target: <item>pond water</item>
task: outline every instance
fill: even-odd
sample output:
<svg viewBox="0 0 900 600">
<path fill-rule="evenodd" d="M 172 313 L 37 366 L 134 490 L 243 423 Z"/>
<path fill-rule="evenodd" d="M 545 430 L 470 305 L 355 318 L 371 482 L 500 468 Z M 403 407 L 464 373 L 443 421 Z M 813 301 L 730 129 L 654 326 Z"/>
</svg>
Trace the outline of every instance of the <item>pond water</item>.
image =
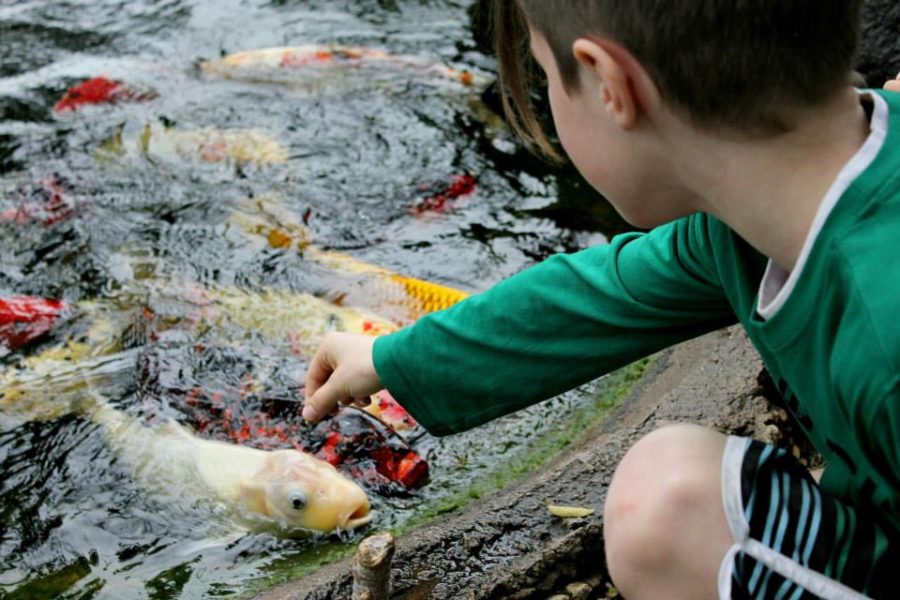
<svg viewBox="0 0 900 600">
<path fill-rule="evenodd" d="M 22 360 L 79 339 L 136 360 L 93 383 L 118 409 L 151 425 L 169 418 L 200 429 L 186 392 L 200 388 L 244 399 L 249 412 L 276 398 L 284 420 L 295 413 L 297 386 L 316 338 L 276 342 L 256 330 L 273 329 L 271 294 L 304 295 L 377 313 L 396 323 L 416 317 L 381 295 L 371 273 L 341 272 L 302 249 L 326 249 L 415 278 L 475 293 L 549 255 L 599 242 L 623 226 L 573 172 L 556 170 L 529 156 L 507 133 L 493 109 L 494 62 L 474 41 L 471 1 L 228 0 L 40 1 L 1 0 L 0 19 L 0 296 L 29 295 L 64 299 L 75 307 L 71 319 L 38 343 L 0 357 L 0 369 L 14 369 Z M 364 535 L 296 540 L 237 533 L 212 508 L 179 498 L 179 489 L 142 489 L 110 449 L 99 426 L 73 413 L 48 420 L 20 422 L 0 430 L 0 598 L 203 598 L 241 595 L 254 580 L 325 560 L 341 544 Z M 583 390 L 468 433 L 440 440 L 420 435 L 409 441 L 430 463 L 430 483 L 401 494 L 367 484 L 376 517 L 369 530 L 402 527 L 420 512 L 528 453 L 528 441 L 559 429 L 597 390 Z M 203 71 L 201 64 L 244 49 L 331 43 L 376 48 L 410 60 L 302 66 L 292 70 L 266 69 L 231 79 Z M 133 89 L 132 100 L 55 112 L 53 106 L 71 86 L 101 75 Z M 196 324 L 197 293 L 240 299 L 233 315 Z M 54 193 L 65 199 L 59 218 L 13 218 Z M 433 65 L 450 66 L 473 75 L 472 83 L 443 75 Z M 137 324 L 149 311 L 168 326 L 150 331 Z M 48 396 L 71 394 L 50 379 L 42 383 Z M 245 398 L 247 374 L 254 377 L 254 393 Z M 115 324 L 95 336 L 96 323 Z M 82 378 L 97 375 L 86 362 Z M 296 436 L 314 435 L 301 425 Z M 452 192 L 462 180 L 465 193 Z"/>
</svg>

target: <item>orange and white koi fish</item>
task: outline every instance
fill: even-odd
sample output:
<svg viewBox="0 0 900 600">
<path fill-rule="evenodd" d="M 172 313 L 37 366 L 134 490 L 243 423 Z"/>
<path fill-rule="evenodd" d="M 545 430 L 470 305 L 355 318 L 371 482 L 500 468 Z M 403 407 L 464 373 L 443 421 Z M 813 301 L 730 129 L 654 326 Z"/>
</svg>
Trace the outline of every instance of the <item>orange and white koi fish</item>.
<svg viewBox="0 0 900 600">
<path fill-rule="evenodd" d="M 403 69 L 440 77 L 467 86 L 482 86 L 488 83 L 486 78 L 470 70 L 460 70 L 443 64 L 431 62 L 413 56 L 395 55 L 383 50 L 360 46 L 324 45 L 301 45 L 297 46 L 263 48 L 234 53 L 219 59 L 202 62 L 201 69 L 206 75 L 253 81 L 267 81 L 278 78 L 273 75 L 305 68 L 328 67 L 392 69 Z"/>
<path fill-rule="evenodd" d="M 182 129 L 155 124 L 147 124 L 132 138 L 126 138 L 124 127 L 120 127 L 112 137 L 101 145 L 100 156 L 118 156 L 137 155 L 154 161 L 173 163 L 187 161 L 210 163 L 232 162 L 238 165 L 284 163 L 288 158 L 288 149 L 275 138 L 258 129 L 218 129 L 214 128 Z"/>
</svg>

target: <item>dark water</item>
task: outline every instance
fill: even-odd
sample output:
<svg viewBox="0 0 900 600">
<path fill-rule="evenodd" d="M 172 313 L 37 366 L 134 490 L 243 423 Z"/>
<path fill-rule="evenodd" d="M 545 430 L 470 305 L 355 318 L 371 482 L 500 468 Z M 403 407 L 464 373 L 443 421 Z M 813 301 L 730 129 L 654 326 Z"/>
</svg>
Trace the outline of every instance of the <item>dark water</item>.
<svg viewBox="0 0 900 600">
<path fill-rule="evenodd" d="M 280 248 L 236 223 L 234 213 L 248 214 L 247 199 L 269 198 L 308 227 L 314 243 L 403 274 L 475 292 L 551 254 L 595 243 L 622 226 L 576 176 L 556 172 L 518 148 L 492 112 L 491 92 L 409 70 L 333 69 L 271 81 L 232 81 L 203 76 L 198 64 L 243 49 L 318 43 L 365 45 L 471 70 L 489 83 L 495 64 L 478 50 L 470 26 L 471 1 L 237 1 L 165 0 L 66 2 L 0 0 L 0 211 L 41 198 L 49 177 L 63 190 L 74 214 L 55 223 L 0 223 L 0 295 L 25 294 L 64 298 L 79 307 L 96 300 L 100 319 L 131 315 L 149 303 L 178 320 L 189 318 L 182 292 L 195 288 L 241 290 L 248 310 L 265 318 L 266 306 L 252 299 L 263 289 L 312 294 L 329 300 L 352 299 L 353 304 L 379 313 L 391 312 L 380 300 L 293 249 Z M 267 535 L 238 535 L 207 509 L 175 501 L 179 491 L 143 490 L 117 462 L 96 426 L 73 414 L 50 421 L 26 423 L 0 432 L 0 598 L 206 598 L 238 595 L 252 579 L 277 573 L 292 561 L 314 562 L 328 554 L 334 540 L 281 540 Z M 557 428 L 579 401 L 574 394 L 449 440 L 425 440 L 433 475 L 426 488 L 401 497 L 371 491 L 377 515 L 372 528 L 402 527 L 422 507 L 454 493 L 469 480 L 492 471 L 522 452 L 526 440 Z M 185 373 L 177 351 L 166 354 L 160 368 L 181 390 L 185 381 L 234 390 L 240 378 L 232 368 L 237 360 L 282 397 L 294 398 L 304 361 L 231 322 L 189 334 L 174 346 L 194 347 L 199 338 L 238 357 L 231 362 L 209 361 L 204 372 Z M 158 148 L 141 152 L 141 133 L 148 124 L 155 130 L 256 130 L 283 146 L 287 160 L 274 164 L 208 161 Z M 156 96 L 151 100 L 56 113 L 51 108 L 69 86 L 101 74 Z M 477 190 L 444 213 L 411 214 L 411 206 L 458 175 L 474 176 Z M 121 409 L 148 419 L 144 390 L 134 374 L 123 373 L 104 391 Z M 76 319 L 30 352 L 36 354 L 83 334 L 87 326 Z M 196 426 L 175 395 L 156 400 L 154 412 Z M 8 369 L 22 357 L 13 353 L 0 359 Z M 147 342 L 139 335 L 125 346 Z"/>
</svg>

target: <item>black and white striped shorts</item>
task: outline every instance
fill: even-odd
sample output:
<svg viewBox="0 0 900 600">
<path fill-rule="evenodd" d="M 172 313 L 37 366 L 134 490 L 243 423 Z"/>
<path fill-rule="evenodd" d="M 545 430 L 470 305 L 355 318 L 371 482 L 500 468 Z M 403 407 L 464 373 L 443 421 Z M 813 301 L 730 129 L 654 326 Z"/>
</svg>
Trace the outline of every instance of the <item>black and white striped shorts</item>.
<svg viewBox="0 0 900 600">
<path fill-rule="evenodd" d="M 803 466 L 784 450 L 745 438 L 729 437 L 722 464 L 723 500 L 734 542 L 720 569 L 718 586 L 721 599 L 750 600 L 806 600 L 821 598 L 831 600 L 900 599 L 900 539 L 857 509 L 824 494 Z"/>
</svg>

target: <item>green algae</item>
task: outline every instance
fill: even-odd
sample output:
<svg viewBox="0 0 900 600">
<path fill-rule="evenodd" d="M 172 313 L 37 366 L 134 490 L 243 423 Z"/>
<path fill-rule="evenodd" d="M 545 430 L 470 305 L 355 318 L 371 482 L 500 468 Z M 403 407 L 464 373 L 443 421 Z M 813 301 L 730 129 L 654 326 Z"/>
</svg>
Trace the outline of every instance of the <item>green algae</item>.
<svg viewBox="0 0 900 600">
<path fill-rule="evenodd" d="M 603 421 L 630 393 L 633 387 L 650 366 L 652 359 L 647 358 L 636 362 L 609 375 L 598 383 L 598 389 L 592 401 L 585 402 L 565 419 L 561 419 L 556 428 L 537 439 L 531 440 L 524 451 L 516 458 L 504 464 L 505 468 L 496 470 L 472 481 L 471 485 L 450 496 L 426 505 L 401 527 L 391 531 L 398 535 L 428 522 L 439 516 L 461 509 L 473 501 L 505 488 L 524 477 L 537 471 L 566 448 L 579 442 L 582 436 L 590 427 Z"/>
</svg>

